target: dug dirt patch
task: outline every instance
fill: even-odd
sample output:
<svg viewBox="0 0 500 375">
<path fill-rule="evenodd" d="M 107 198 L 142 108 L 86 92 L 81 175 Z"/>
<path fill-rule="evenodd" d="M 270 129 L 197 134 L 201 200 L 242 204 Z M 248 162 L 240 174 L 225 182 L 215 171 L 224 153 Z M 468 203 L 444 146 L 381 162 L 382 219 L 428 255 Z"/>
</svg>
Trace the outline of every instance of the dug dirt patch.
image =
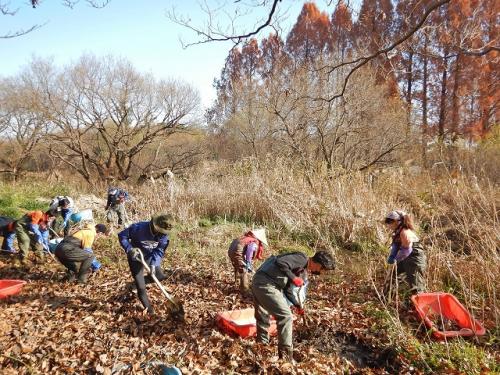
<svg viewBox="0 0 500 375">
<path fill-rule="evenodd" d="M 389 348 L 378 348 L 366 343 L 359 339 L 353 334 L 340 331 L 334 331 L 320 327 L 301 330 L 297 332 L 297 341 L 316 348 L 320 352 L 327 355 L 335 354 L 347 360 L 358 368 L 381 368 L 392 371 L 396 370 L 394 366 L 396 356 L 396 352 Z"/>
</svg>

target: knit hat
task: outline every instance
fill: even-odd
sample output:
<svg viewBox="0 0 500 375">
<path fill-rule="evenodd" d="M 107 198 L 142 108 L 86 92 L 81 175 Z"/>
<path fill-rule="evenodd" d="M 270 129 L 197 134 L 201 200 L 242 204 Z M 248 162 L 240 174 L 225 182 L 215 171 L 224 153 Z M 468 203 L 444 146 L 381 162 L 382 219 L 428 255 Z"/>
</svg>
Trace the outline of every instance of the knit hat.
<svg viewBox="0 0 500 375">
<path fill-rule="evenodd" d="M 267 238 L 266 236 L 265 229 L 263 228 L 257 228 L 259 229 L 254 229 L 249 232 L 255 237 L 255 238 L 261 242 L 266 246 L 268 246 Z"/>
<path fill-rule="evenodd" d="M 162 214 L 154 216 L 153 216 L 151 220 L 151 224 L 154 231 L 163 234 L 168 234 L 168 231 L 172 228 L 172 224 L 171 223 L 173 219 L 172 215 L 168 214 Z"/>
</svg>

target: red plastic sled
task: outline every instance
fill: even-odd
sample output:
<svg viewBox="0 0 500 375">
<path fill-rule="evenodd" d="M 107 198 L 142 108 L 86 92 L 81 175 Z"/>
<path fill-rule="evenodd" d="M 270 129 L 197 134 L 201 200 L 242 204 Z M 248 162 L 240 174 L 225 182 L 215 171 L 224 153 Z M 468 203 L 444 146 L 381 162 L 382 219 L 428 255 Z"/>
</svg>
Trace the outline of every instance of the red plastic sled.
<svg viewBox="0 0 500 375">
<path fill-rule="evenodd" d="M 19 280 L 11 280 L 3 279 L 5 280 L 0 280 L 0 298 L 5 298 L 11 295 L 14 295 L 19 293 L 26 282 L 27 281 Z"/>
<path fill-rule="evenodd" d="M 254 316 L 254 308 L 248 308 L 248 309 L 225 311 L 217 315 L 216 321 L 218 326 L 224 331 L 231 334 L 235 334 L 241 337 L 250 337 L 256 335 L 256 322 Z M 271 319 L 270 326 L 268 331 L 270 335 L 275 335 L 277 331 L 275 319 Z"/>
<path fill-rule="evenodd" d="M 412 296 L 411 299 L 415 307 L 418 314 L 425 323 L 427 327 L 431 329 L 434 337 L 440 339 L 458 337 L 480 336 L 485 334 L 485 329 L 451 293 L 422 293 Z M 435 323 L 446 320 L 454 322 L 461 330 L 439 330 Z"/>
</svg>

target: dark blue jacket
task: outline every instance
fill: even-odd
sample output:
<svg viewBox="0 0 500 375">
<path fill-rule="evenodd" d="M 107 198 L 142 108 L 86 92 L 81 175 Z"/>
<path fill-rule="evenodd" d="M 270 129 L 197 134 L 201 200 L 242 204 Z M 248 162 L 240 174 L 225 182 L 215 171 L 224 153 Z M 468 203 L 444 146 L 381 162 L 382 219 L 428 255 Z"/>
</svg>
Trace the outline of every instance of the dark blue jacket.
<svg viewBox="0 0 500 375">
<path fill-rule="evenodd" d="M 162 258 L 163 258 L 165 251 L 169 244 L 169 239 L 168 235 L 161 234 L 155 235 L 152 233 L 149 220 L 144 222 L 139 222 L 131 225 L 118 234 L 119 242 L 127 254 L 132 248 L 138 248 L 142 250 L 146 263 L 147 263 L 153 266 L 160 266 Z"/>
</svg>

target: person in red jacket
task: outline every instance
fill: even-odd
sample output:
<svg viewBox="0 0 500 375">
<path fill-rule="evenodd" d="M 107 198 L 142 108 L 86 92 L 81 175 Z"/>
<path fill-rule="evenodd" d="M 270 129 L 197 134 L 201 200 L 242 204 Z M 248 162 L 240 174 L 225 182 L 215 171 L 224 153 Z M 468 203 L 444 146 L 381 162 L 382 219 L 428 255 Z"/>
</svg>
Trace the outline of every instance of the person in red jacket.
<svg viewBox="0 0 500 375">
<path fill-rule="evenodd" d="M 248 294 L 250 290 L 249 285 L 249 273 L 253 272 L 253 259 L 263 259 L 263 248 L 268 245 L 265 229 L 261 228 L 259 229 L 254 229 L 247 232 L 239 238 L 233 240 L 228 251 L 228 255 L 234 268 L 235 282 L 240 284 L 240 290 L 243 295 Z"/>
</svg>

